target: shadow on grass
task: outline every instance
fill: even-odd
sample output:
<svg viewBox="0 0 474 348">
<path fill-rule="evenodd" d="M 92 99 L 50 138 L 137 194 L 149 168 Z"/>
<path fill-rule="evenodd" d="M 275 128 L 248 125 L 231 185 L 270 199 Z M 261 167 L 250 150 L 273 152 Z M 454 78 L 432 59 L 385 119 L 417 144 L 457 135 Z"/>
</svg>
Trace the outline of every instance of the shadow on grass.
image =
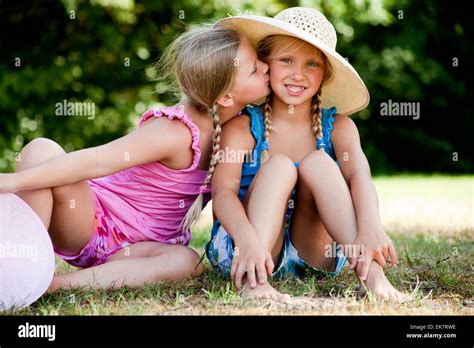
<svg viewBox="0 0 474 348">
<path fill-rule="evenodd" d="M 176 283 L 162 283 L 146 286 L 142 289 L 123 288 L 119 290 L 87 290 L 75 289 L 44 295 L 36 303 L 25 309 L 3 314 L 24 315 L 64 315 L 154 314 L 172 313 L 173 309 L 180 310 L 186 306 L 190 312 L 216 308 L 224 304 L 229 304 L 235 308 L 245 307 L 233 284 L 212 271 L 206 257 L 204 261 L 205 271 L 200 277 Z M 431 237 L 419 234 L 414 236 L 404 235 L 391 235 L 398 251 L 399 263 L 398 268 L 386 268 L 387 277 L 400 291 L 411 292 L 417 286 L 417 276 L 419 280 L 418 299 L 428 295 L 432 299 L 455 299 L 459 303 L 465 302 L 471 307 L 474 293 L 472 282 L 474 278 L 472 262 L 474 244 L 467 234 L 457 239 L 449 238 Z M 337 278 L 308 276 L 304 281 L 295 279 L 271 280 L 272 284 L 281 291 L 296 296 L 303 296 L 313 298 L 329 298 L 339 300 L 354 300 L 359 284 L 352 272 L 347 267 Z M 202 253 L 210 229 L 194 231 L 193 247 Z M 61 266 L 62 272 L 73 270 L 69 265 Z"/>
</svg>

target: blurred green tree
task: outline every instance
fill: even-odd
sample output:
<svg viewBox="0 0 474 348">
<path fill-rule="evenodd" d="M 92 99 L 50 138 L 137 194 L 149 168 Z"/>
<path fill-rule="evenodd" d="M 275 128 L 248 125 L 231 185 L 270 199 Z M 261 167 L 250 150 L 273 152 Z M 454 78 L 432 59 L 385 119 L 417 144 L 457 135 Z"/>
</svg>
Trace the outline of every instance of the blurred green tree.
<svg viewBox="0 0 474 348">
<path fill-rule="evenodd" d="M 15 155 L 28 141 L 40 136 L 52 138 L 70 151 L 104 143 L 120 137 L 135 127 L 142 112 L 151 106 L 176 102 L 167 85 L 156 80 L 158 72 L 152 67 L 154 62 L 166 46 L 190 25 L 211 22 L 229 15 L 248 13 L 272 16 L 290 6 L 307 6 L 322 10 L 338 31 L 338 51 L 355 66 L 371 93 L 371 102 L 368 108 L 353 116 L 361 134 L 363 147 L 375 174 L 409 171 L 424 172 L 472 172 L 474 167 L 469 137 L 471 115 L 466 99 L 472 76 L 469 70 L 471 51 L 471 28 L 468 24 L 468 12 L 442 0 L 402 1 L 335 0 L 201 1 L 194 0 L 166 1 L 101 0 L 75 1 L 2 2 L 0 7 L 0 172 L 13 170 Z M 418 120 L 408 117 L 385 117 L 380 115 L 381 103 L 390 101 L 420 103 L 421 112 Z M 55 116 L 55 104 L 64 102 L 94 102 L 95 118 Z"/>
</svg>

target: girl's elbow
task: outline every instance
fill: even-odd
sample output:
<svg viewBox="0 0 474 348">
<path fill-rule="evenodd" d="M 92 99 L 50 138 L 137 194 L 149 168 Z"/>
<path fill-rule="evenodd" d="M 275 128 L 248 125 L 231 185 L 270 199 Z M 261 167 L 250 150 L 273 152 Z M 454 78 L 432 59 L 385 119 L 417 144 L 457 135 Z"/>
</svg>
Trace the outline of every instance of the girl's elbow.
<svg viewBox="0 0 474 348">
<path fill-rule="evenodd" d="M 213 186 L 211 197 L 212 195 L 212 200 L 214 204 L 218 204 L 221 201 L 225 201 L 229 194 L 229 190 L 224 188 L 225 189 L 215 188 Z"/>
</svg>

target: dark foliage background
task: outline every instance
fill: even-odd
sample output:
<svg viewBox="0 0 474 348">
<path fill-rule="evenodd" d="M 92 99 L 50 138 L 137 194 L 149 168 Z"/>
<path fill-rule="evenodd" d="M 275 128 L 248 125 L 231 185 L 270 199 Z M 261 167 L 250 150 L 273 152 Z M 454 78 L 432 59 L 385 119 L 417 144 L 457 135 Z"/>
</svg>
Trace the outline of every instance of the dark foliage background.
<svg viewBox="0 0 474 348">
<path fill-rule="evenodd" d="M 141 113 L 151 106 L 176 102 L 166 85 L 153 80 L 158 76 L 153 64 L 167 45 L 190 25 L 208 22 L 244 12 L 272 16 L 284 8 L 295 6 L 308 6 L 321 10 L 335 26 L 338 33 L 338 51 L 355 66 L 371 93 L 371 102 L 368 108 L 353 116 L 361 134 L 362 144 L 374 174 L 391 174 L 397 172 L 417 172 L 472 173 L 474 168 L 471 140 L 472 116 L 470 102 L 473 98 L 471 91 L 472 25 L 468 25 L 468 10 L 455 1 L 400 1 L 388 0 L 377 2 L 358 0 L 291 1 L 279 0 L 257 1 L 202 1 L 192 0 L 166 1 L 93 0 L 87 1 L 0 1 L 0 172 L 13 170 L 15 155 L 27 142 L 38 136 L 53 138 L 69 151 L 105 143 L 123 135 L 135 127 Z M 95 103 L 95 118 L 79 117 L 59 117 L 55 115 L 55 104 L 64 100 Z M 380 116 L 381 103 L 396 102 L 420 102 L 420 118 Z"/>
</svg>

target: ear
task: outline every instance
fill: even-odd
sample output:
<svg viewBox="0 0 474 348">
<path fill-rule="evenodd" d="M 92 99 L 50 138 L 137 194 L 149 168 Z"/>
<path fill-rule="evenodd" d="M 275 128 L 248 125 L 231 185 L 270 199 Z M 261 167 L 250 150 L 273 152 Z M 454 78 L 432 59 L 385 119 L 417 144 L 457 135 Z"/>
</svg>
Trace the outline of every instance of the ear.
<svg viewBox="0 0 474 348">
<path fill-rule="evenodd" d="M 228 94 L 225 95 L 217 100 L 217 104 L 223 107 L 229 107 L 234 105 L 234 101 L 232 96 Z"/>
</svg>

